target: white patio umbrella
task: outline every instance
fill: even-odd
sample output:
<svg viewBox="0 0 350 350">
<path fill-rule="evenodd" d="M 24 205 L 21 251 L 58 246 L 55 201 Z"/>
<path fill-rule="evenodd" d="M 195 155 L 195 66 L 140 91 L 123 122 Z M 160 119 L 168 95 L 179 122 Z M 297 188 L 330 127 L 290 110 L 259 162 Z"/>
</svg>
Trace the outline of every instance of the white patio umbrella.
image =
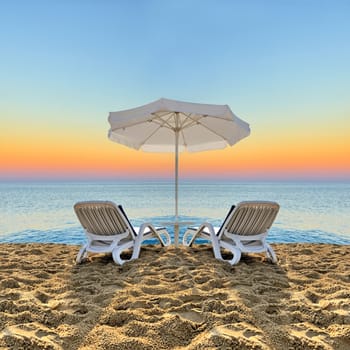
<svg viewBox="0 0 350 350">
<path fill-rule="evenodd" d="M 108 120 L 111 126 L 108 135 L 109 139 L 135 149 L 150 152 L 175 152 L 175 214 L 174 231 L 175 245 L 178 245 L 179 222 L 178 217 L 178 153 L 184 151 L 195 152 L 216 149 L 222 149 L 227 146 L 231 146 L 250 134 L 249 124 L 234 115 L 228 105 L 215 105 L 184 102 L 161 98 L 154 102 L 132 109 L 115 112 L 110 112 Z"/>
</svg>

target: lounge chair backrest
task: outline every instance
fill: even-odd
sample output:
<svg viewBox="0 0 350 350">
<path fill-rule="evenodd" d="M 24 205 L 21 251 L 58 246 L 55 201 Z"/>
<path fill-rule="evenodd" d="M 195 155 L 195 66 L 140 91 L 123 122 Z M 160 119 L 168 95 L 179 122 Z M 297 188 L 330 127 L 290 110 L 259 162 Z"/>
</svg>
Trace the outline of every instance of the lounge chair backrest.
<svg viewBox="0 0 350 350">
<path fill-rule="evenodd" d="M 106 201 L 88 201 L 86 202 L 79 202 L 74 205 L 74 209 L 79 220 L 86 231 L 96 235 L 105 235 L 103 236 L 122 234 L 120 233 L 128 232 L 135 237 L 135 233 L 128 220 L 124 212 L 112 202 Z"/>
<path fill-rule="evenodd" d="M 227 232 L 238 235 L 256 235 L 264 233 L 271 227 L 279 210 L 279 204 L 274 202 L 262 201 L 247 201 L 245 202 L 240 202 L 226 219 L 219 233 L 219 238 L 225 232 Z"/>
</svg>

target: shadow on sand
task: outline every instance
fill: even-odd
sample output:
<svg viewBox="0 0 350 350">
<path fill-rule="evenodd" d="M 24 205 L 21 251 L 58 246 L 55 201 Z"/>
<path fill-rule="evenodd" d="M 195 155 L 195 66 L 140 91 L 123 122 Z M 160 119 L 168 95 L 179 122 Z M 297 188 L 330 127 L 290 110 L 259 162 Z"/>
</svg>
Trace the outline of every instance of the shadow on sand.
<svg viewBox="0 0 350 350">
<path fill-rule="evenodd" d="M 284 257 L 279 265 L 272 265 L 261 255 L 244 256 L 239 264 L 232 267 L 226 263 L 215 260 L 210 247 L 206 245 L 198 245 L 193 248 L 162 248 L 158 246 L 144 246 L 139 259 L 118 267 L 108 255 L 93 256 L 87 262 L 75 267 L 73 262 L 79 247 L 53 244 L 44 245 L 34 244 L 3 244 L 0 252 L 1 264 L 0 280 L 2 293 L 0 297 L 0 319 L 3 326 L 0 335 L 0 347 L 6 349 L 169 349 L 176 347 L 186 349 L 279 349 L 285 346 L 311 348 L 319 343 L 313 342 L 296 342 L 298 338 L 290 334 L 292 327 L 305 320 L 305 334 L 312 337 L 307 328 L 310 323 L 307 312 L 316 308 L 302 311 L 303 303 L 296 299 L 303 282 L 289 277 L 289 263 L 285 256 L 293 256 L 286 247 L 277 246 L 276 251 Z M 306 270 L 304 279 L 318 277 Z M 339 323 L 349 321 L 343 316 Z M 331 338 L 321 344 L 331 344 Z M 343 274 L 344 283 L 350 285 Z"/>
</svg>

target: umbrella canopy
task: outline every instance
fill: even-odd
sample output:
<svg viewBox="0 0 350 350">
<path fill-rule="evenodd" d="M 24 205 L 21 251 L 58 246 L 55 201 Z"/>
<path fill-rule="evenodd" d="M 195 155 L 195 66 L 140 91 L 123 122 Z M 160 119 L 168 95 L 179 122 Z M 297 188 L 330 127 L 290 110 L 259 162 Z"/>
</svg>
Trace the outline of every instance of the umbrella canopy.
<svg viewBox="0 0 350 350">
<path fill-rule="evenodd" d="M 174 134 L 178 133 L 178 152 L 185 151 L 193 152 L 224 148 L 229 145 L 233 145 L 243 138 L 249 135 L 250 131 L 248 124 L 233 114 L 228 105 L 214 105 L 184 102 L 161 98 L 161 99 L 146 105 L 132 109 L 115 112 L 111 112 L 108 119 L 111 126 L 108 137 L 112 140 L 138 150 L 140 149 L 147 152 L 175 152 Z"/>
<path fill-rule="evenodd" d="M 111 125 L 108 136 L 111 140 L 135 149 L 150 152 L 175 152 L 175 211 L 176 221 L 178 221 L 178 153 L 183 151 L 194 152 L 224 148 L 233 145 L 250 134 L 249 124 L 234 115 L 228 105 L 219 105 L 192 103 L 161 98 L 154 102 L 136 108 L 110 113 L 108 120 Z"/>
</svg>

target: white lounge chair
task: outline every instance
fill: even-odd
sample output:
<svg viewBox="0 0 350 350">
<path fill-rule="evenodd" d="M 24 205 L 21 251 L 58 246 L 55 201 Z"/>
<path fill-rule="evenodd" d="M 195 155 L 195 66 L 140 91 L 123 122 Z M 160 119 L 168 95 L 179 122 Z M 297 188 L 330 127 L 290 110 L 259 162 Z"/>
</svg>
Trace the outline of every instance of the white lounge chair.
<svg viewBox="0 0 350 350">
<path fill-rule="evenodd" d="M 190 247 L 198 237 L 204 238 L 212 243 L 214 255 L 216 259 L 223 260 L 221 252 L 221 248 L 225 248 L 231 252 L 233 256 L 231 260 L 225 260 L 233 265 L 238 263 L 241 257 L 241 253 L 248 253 L 252 252 L 256 253 L 265 252 L 270 261 L 276 264 L 277 260 L 275 253 L 272 248 L 266 241 L 268 232 L 274 221 L 279 210 L 279 204 L 274 202 L 262 201 L 244 201 L 232 207 L 220 228 L 215 228 L 209 223 L 204 223 L 198 228 L 188 228 L 183 237 L 183 244 Z"/>
<path fill-rule="evenodd" d="M 79 263 L 87 256 L 88 252 L 99 253 L 112 253 L 113 261 L 121 266 L 126 260 L 121 259 L 121 254 L 125 249 L 133 248 L 132 255 L 130 261 L 139 257 L 142 241 L 155 237 L 159 240 L 162 246 L 169 246 L 171 241 L 169 234 L 165 228 L 155 228 L 151 223 L 145 223 L 137 230 L 133 227 L 121 206 L 109 201 L 88 201 L 86 202 L 79 202 L 74 205 L 75 212 L 80 222 L 84 229 L 88 242 L 82 246 L 76 258 L 76 262 Z"/>
</svg>

